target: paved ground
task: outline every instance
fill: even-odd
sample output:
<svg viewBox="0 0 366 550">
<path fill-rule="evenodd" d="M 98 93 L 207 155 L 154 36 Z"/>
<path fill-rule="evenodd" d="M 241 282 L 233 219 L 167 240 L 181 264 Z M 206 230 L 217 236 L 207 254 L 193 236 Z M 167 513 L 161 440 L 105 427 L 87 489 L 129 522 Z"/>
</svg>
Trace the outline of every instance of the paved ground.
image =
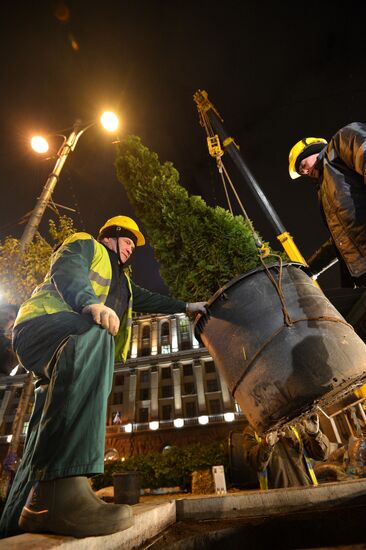
<svg viewBox="0 0 366 550">
<path fill-rule="evenodd" d="M 364 529 L 366 506 L 357 509 L 353 508 L 309 513 L 288 514 L 274 519 L 265 517 L 253 519 L 178 522 L 158 535 L 142 548 L 152 550 L 217 550 L 235 550 L 239 549 L 252 550 L 263 550 L 328 549 L 347 549 L 358 550 L 366 548 L 366 537 Z"/>
<path fill-rule="evenodd" d="M 323 550 L 357 550 L 366 549 L 366 533 L 365 529 L 366 503 L 363 499 L 355 504 L 350 503 L 337 509 L 332 508 L 328 510 L 299 512 L 270 517 L 263 515 L 263 517 L 251 518 L 193 521 L 179 521 L 174 524 L 142 546 L 140 550 L 210 550 L 235 550 L 245 548 L 245 550 L 266 550 L 273 548 L 280 550 L 312 549 Z M 184 498 L 207 497 L 207 495 L 195 495 L 188 493 L 176 493 L 172 494 L 141 496 L 140 503 L 157 503 L 163 501 Z M 237 489 L 230 489 L 227 494 L 244 492 Z"/>
</svg>

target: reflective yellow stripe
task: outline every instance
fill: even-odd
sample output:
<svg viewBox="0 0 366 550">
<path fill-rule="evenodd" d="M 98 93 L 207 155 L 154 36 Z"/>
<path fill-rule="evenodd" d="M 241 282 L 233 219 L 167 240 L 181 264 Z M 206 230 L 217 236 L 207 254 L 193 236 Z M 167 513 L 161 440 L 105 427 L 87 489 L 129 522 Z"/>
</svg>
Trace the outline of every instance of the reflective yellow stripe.
<svg viewBox="0 0 366 550">
<path fill-rule="evenodd" d="M 268 478 L 267 469 L 263 470 L 258 473 L 258 477 L 261 491 L 262 490 L 268 490 Z"/>
<path fill-rule="evenodd" d="M 258 478 L 261 490 L 268 490 L 268 475 L 267 468 L 263 470 L 258 472 Z M 254 432 L 255 438 L 258 444 L 262 443 L 262 439 L 257 432 Z"/>
<path fill-rule="evenodd" d="M 297 438 L 300 444 L 303 455 L 307 466 L 308 472 L 314 486 L 318 486 L 318 482 L 313 468 L 312 462 L 305 449 L 299 433 L 297 429 L 293 426 L 290 427 Z"/>
<path fill-rule="evenodd" d="M 91 269 L 89 272 L 88 276 L 90 280 L 95 282 L 96 283 L 101 286 L 105 286 L 109 287 L 111 283 L 111 279 L 108 279 L 104 277 L 95 271 Z"/>
<path fill-rule="evenodd" d="M 127 309 L 121 321 L 120 325 L 120 329 L 115 339 L 116 341 L 116 360 L 121 361 L 125 361 L 126 360 L 130 344 L 132 329 L 132 287 L 130 277 L 131 270 L 128 268 L 124 268 L 124 273 L 127 279 L 128 288 L 129 292 L 129 301 Z"/>
</svg>

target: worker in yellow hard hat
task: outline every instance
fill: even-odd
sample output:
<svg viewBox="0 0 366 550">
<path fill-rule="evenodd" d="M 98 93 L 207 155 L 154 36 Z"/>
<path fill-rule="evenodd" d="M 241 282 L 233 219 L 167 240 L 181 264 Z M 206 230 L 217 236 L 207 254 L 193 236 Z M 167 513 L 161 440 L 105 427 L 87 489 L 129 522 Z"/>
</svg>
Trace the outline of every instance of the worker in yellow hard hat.
<svg viewBox="0 0 366 550">
<path fill-rule="evenodd" d="M 289 173 L 292 180 L 301 176 L 308 176 L 317 184 L 318 196 L 322 211 L 323 217 L 330 233 L 330 239 L 317 250 L 307 262 L 314 273 L 317 273 L 330 264 L 333 259 L 338 258 L 341 269 L 342 286 L 361 287 L 366 286 L 366 123 L 354 122 L 340 129 L 331 139 L 328 144 L 324 138 L 305 138 L 297 142 L 292 148 L 289 155 Z"/>
<path fill-rule="evenodd" d="M 145 239 L 136 222 L 129 217 L 120 215 L 109 219 L 100 229 L 97 240 L 87 233 L 77 233 L 66 239 L 62 245 L 52 256 L 50 268 L 43 283 L 36 288 L 30 298 L 20 306 L 13 330 L 13 345 L 20 363 L 35 376 L 35 406 L 29 425 L 24 454 L 11 489 L 0 523 L 1 536 L 8 536 L 20 531 L 47 532 L 69 536 L 82 537 L 104 535 L 124 530 L 133 524 L 133 516 L 129 506 L 108 504 L 98 499 L 90 488 L 87 477 L 104 471 L 105 422 L 108 396 L 111 389 L 115 360 L 125 361 L 129 349 L 132 325 L 132 311 L 147 313 L 205 312 L 205 302 L 188 303 L 140 288 L 131 280 L 131 268 L 126 265 L 137 246 L 145 245 Z"/>
</svg>

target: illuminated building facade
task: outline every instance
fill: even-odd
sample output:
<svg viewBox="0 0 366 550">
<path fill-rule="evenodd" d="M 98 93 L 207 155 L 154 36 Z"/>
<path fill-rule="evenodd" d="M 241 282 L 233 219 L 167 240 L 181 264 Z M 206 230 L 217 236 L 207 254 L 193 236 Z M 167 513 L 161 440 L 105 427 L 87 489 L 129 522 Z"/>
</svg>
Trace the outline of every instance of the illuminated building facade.
<svg viewBox="0 0 366 550">
<path fill-rule="evenodd" d="M 131 347 L 129 357 L 125 365 L 116 364 L 113 387 L 108 404 L 106 452 L 115 449 L 121 457 L 151 451 L 161 451 L 168 445 L 181 445 L 198 441 L 210 442 L 228 437 L 232 430 L 242 430 L 245 420 L 208 352 L 194 337 L 193 327 L 186 314 L 154 315 L 135 317 L 133 322 Z"/>
</svg>

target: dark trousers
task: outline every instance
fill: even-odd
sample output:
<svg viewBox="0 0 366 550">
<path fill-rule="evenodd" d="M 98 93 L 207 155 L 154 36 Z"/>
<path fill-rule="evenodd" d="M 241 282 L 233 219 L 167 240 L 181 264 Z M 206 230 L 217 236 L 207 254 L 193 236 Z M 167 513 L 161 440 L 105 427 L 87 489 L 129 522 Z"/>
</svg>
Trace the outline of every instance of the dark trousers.
<svg viewBox="0 0 366 550">
<path fill-rule="evenodd" d="M 24 453 L 11 488 L 0 522 L 0 532 L 2 536 L 9 536 L 20 532 L 17 522 L 31 487 L 36 480 L 48 480 L 62 477 L 100 473 L 104 472 L 104 451 L 107 399 L 111 390 L 114 364 L 114 339 L 107 331 L 94 323 L 89 315 L 63 312 L 42 316 L 23 323 L 14 329 L 14 347 L 23 366 L 35 375 L 35 403 L 28 430 Z"/>
</svg>

